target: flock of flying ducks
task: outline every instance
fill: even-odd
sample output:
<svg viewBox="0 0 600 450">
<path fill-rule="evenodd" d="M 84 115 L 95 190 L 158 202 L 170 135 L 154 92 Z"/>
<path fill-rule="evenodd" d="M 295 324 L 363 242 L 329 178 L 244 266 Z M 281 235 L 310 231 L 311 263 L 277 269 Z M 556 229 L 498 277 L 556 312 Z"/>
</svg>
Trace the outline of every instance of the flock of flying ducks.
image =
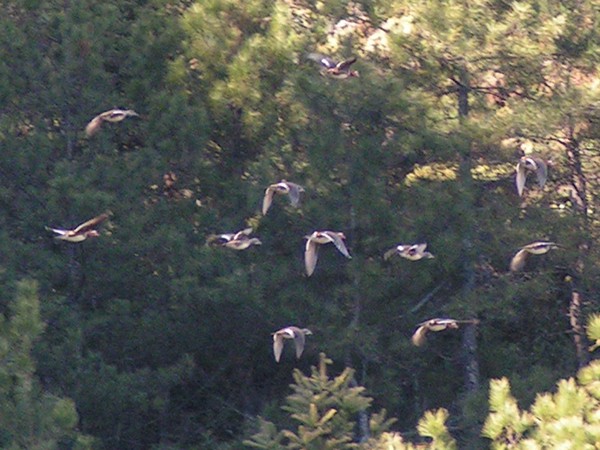
<svg viewBox="0 0 600 450">
<path fill-rule="evenodd" d="M 320 246 L 332 243 L 345 258 L 352 259 L 344 242 L 346 238 L 343 232 L 325 230 L 317 231 L 304 237 L 306 241 L 304 257 L 306 274 L 310 277 L 315 271 Z M 522 197 L 528 173 L 534 173 L 541 189 L 545 185 L 548 174 L 548 162 L 536 156 L 522 156 L 517 164 L 515 179 L 518 195 Z M 73 243 L 80 243 L 89 238 L 99 237 L 101 233 L 95 228 L 109 218 L 109 214 L 103 213 L 79 225 L 73 229 L 68 229 L 45 227 L 57 235 L 54 238 Z M 314 334 L 307 328 L 300 328 L 296 326 L 287 326 L 273 333 L 273 351 L 276 362 L 280 362 L 285 340 L 294 340 L 296 357 L 300 358 L 305 346 L 305 337 Z M 212 234 L 206 240 L 207 245 L 223 247 L 240 251 L 262 243 L 257 237 L 251 237 L 253 228 L 247 228 L 234 233 Z M 416 346 L 422 346 L 426 341 L 427 333 L 459 328 L 459 324 L 478 324 L 478 319 L 458 320 L 447 318 L 434 318 L 418 324 L 412 338 L 412 343 Z M 307 58 L 321 64 L 321 74 L 336 79 L 359 77 L 359 72 L 350 68 L 356 61 L 355 57 L 337 63 L 328 57 L 318 53 L 309 53 Z M 302 186 L 285 180 L 270 185 L 266 188 L 262 204 L 262 214 L 266 215 L 272 205 L 275 194 L 287 195 L 292 206 L 299 207 L 301 194 L 305 192 Z M 537 241 L 522 247 L 513 257 L 509 267 L 511 272 L 518 272 L 524 268 L 528 254 L 539 255 L 558 248 L 558 244 L 548 241 Z M 97 133 L 105 122 L 112 123 L 120 122 L 129 117 L 140 117 L 134 110 L 113 109 L 95 116 L 85 127 L 85 135 L 90 138 Z M 385 252 L 383 256 L 385 260 L 398 256 L 413 261 L 435 258 L 427 249 L 427 243 L 416 244 L 400 244 Z"/>
</svg>

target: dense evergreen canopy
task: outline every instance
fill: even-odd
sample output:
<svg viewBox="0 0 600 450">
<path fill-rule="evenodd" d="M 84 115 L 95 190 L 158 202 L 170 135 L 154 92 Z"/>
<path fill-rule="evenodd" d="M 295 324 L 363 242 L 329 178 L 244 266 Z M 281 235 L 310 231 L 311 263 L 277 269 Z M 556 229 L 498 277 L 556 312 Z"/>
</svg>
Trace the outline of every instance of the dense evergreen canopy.
<svg viewBox="0 0 600 450">
<path fill-rule="evenodd" d="M 263 448 L 407 448 L 432 439 L 437 448 L 535 448 L 563 441 L 578 424 L 589 424 L 590 429 L 577 437 L 583 445 L 596 430 L 598 372 L 586 333 L 587 318 L 598 310 L 600 287 L 597 198 L 600 189 L 600 12 L 595 1 L 467 1 L 158 0 L 4 0 L 0 5 L 0 173 L 5 181 L 0 188 L 0 356 L 0 448 L 204 449 Z M 342 231 L 351 259 L 323 244 L 314 275 L 305 275 L 303 237 L 319 230 Z M 291 324 L 312 329 L 300 360 L 285 349 L 279 363 L 273 359 L 271 333 Z M 521 197 L 515 185 L 515 166 L 523 154 L 548 161 L 548 180 L 542 189 L 530 173 Z M 45 227 L 70 229 L 104 212 L 109 217 L 96 225 L 100 236 L 75 243 L 56 240 Z M 240 251 L 206 243 L 209 236 L 247 229 L 263 243 Z M 261 211 L 265 188 L 284 179 L 303 186 L 298 205 L 276 194 L 266 216 Z M 426 344 L 416 348 L 410 338 L 418 324 L 435 317 L 472 321 L 444 331 L 428 330 Z M 528 255 L 522 271 L 509 272 L 511 257 L 525 245 L 539 240 L 559 245 L 544 255 Z M 314 59 L 318 53 L 339 61 L 354 57 L 358 75 L 338 80 Z M 426 242 L 434 258 L 383 257 L 392 247 Z M 92 118 L 115 108 L 139 113 L 119 122 L 103 121 L 93 134 L 84 130 Z M 589 325 L 590 339 L 600 339 L 598 319 Z M 558 419 L 571 417 L 570 428 Z"/>
</svg>

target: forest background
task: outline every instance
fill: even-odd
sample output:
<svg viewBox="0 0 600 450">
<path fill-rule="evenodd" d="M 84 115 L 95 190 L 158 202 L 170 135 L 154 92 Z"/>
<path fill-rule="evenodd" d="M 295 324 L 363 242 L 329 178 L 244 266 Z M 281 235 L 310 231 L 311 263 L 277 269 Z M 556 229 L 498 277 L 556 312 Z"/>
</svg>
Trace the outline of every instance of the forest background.
<svg viewBox="0 0 600 450">
<path fill-rule="evenodd" d="M 151 0 L 3 0 L 0 4 L 0 223 L 0 310 L 0 447 L 5 448 L 206 449 L 267 448 L 410 448 L 409 441 L 439 448 L 522 448 L 524 440 L 554 443 L 580 432 L 589 446 L 598 438 L 600 370 L 592 363 L 585 326 L 598 307 L 600 279 L 597 239 L 600 153 L 599 4 L 594 1 L 474 1 Z M 323 248 L 315 274 L 308 279 L 303 266 L 304 235 L 320 229 L 344 231 L 352 260 L 346 260 L 332 248 Z M 44 226 L 72 227 L 106 210 L 112 213 L 99 238 L 74 245 L 54 240 Z M 290 323 L 313 330 L 300 361 L 287 347 L 279 364 L 273 359 L 270 333 Z M 514 186 L 514 166 L 523 153 L 552 159 L 547 185 L 541 190 L 530 176 L 522 198 Z M 417 324 L 432 317 L 480 320 L 479 324 L 431 336 L 426 347 L 416 349 L 409 339 Z M 338 81 L 321 75 L 318 65 L 305 56 L 318 51 L 337 59 L 355 56 L 360 77 Z M 263 244 L 240 252 L 205 245 L 210 233 L 234 232 L 250 225 Z M 265 188 L 283 178 L 305 186 L 299 209 L 278 196 L 266 217 L 259 211 Z M 552 240 L 562 248 L 528 260 L 523 273 L 508 273 L 509 260 L 521 246 L 537 240 Z M 135 109 L 141 117 L 103 126 L 98 134 L 86 138 L 83 128 L 94 115 L 115 107 Z M 382 254 L 397 244 L 427 242 L 436 259 L 413 262 L 399 258 L 384 262 Z M 559 420 L 566 415 L 572 427 L 542 427 L 543 419 Z M 554 390 L 560 379 L 565 401 L 535 394 Z M 397 422 L 383 420 L 382 409 Z"/>
</svg>

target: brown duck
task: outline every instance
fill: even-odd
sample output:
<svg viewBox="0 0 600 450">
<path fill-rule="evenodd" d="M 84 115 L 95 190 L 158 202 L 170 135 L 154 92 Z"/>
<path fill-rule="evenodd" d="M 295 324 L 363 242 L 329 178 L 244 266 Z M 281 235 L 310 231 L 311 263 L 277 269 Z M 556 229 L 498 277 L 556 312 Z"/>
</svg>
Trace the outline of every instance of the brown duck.
<svg viewBox="0 0 600 450">
<path fill-rule="evenodd" d="M 295 326 L 288 326 L 273 333 L 273 351 L 276 362 L 279 362 L 282 352 L 284 344 L 284 340 L 293 338 L 295 346 L 297 359 L 299 359 L 305 347 L 305 336 L 314 334 L 309 329 L 305 328 L 301 329 Z"/>
<path fill-rule="evenodd" d="M 356 57 L 337 62 L 327 56 L 317 53 L 309 53 L 307 58 L 318 63 L 322 66 L 322 74 L 337 79 L 346 79 L 352 77 L 359 77 L 359 72 L 355 70 L 351 70 L 351 66 L 357 61 Z"/>
<path fill-rule="evenodd" d="M 346 258 L 351 259 L 351 257 L 344 243 L 345 236 L 343 232 L 325 231 L 316 231 L 309 235 L 304 237 L 307 239 L 305 250 L 305 264 L 307 275 L 311 276 L 315 269 L 318 257 L 318 246 L 329 243 L 333 243 L 336 247 Z"/>
<path fill-rule="evenodd" d="M 522 270 L 525 266 L 526 260 L 529 254 L 539 255 L 547 253 L 553 249 L 557 249 L 561 246 L 553 242 L 545 241 L 537 241 L 526 245 L 521 248 L 513 257 L 510 264 L 510 271 L 515 272 Z"/>
<path fill-rule="evenodd" d="M 263 215 L 266 215 L 272 203 L 274 194 L 288 194 L 292 206 L 297 207 L 300 200 L 300 193 L 304 192 L 304 188 L 297 184 L 283 180 L 282 180 L 278 183 L 272 184 L 265 190 L 265 194 L 263 199 L 262 210 Z"/>
<path fill-rule="evenodd" d="M 75 243 L 82 242 L 88 238 L 92 238 L 100 236 L 99 232 L 93 228 L 105 221 L 110 215 L 106 213 L 104 213 L 79 225 L 75 228 L 71 230 L 65 229 L 45 227 L 46 229 L 57 234 L 54 239 L 57 239 Z"/>
<path fill-rule="evenodd" d="M 425 321 L 419 324 L 418 327 L 412 336 L 412 341 L 415 346 L 422 346 L 426 341 L 427 333 L 431 331 L 436 332 L 443 331 L 449 329 L 458 329 L 460 323 L 467 323 L 476 324 L 480 322 L 476 319 L 466 320 L 458 320 L 446 318 L 436 318 Z"/>
<path fill-rule="evenodd" d="M 234 233 L 213 234 L 209 236 L 206 241 L 206 244 L 210 246 L 223 246 L 235 250 L 244 250 L 253 245 L 260 245 L 263 243 L 257 238 L 251 238 L 250 235 L 254 229 L 250 227 Z"/>
<path fill-rule="evenodd" d="M 548 174 L 548 163 L 539 157 L 533 156 L 522 156 L 516 166 L 516 175 L 515 179 L 518 195 L 522 196 L 526 181 L 527 173 L 533 171 L 536 175 L 539 187 L 543 188 L 547 180 Z"/>
<path fill-rule="evenodd" d="M 253 237 L 251 238 L 245 235 L 238 239 L 233 239 L 223 244 L 226 247 L 234 250 L 238 250 L 238 251 L 247 249 L 254 245 L 262 245 L 262 242 L 257 238 Z"/>
<path fill-rule="evenodd" d="M 236 240 L 243 239 L 243 235 L 244 236 L 248 237 L 254 229 L 250 227 L 234 233 L 213 234 L 209 235 L 206 241 L 206 245 L 222 246 L 226 243 L 232 240 Z"/>
<path fill-rule="evenodd" d="M 429 259 L 434 258 L 434 255 L 427 251 L 426 252 L 427 243 L 421 243 L 423 244 L 405 245 L 401 244 L 385 252 L 384 259 L 387 260 L 395 255 L 408 259 L 412 261 L 416 261 L 424 258 Z"/>
<path fill-rule="evenodd" d="M 90 137 L 97 133 L 101 127 L 104 122 L 116 123 L 121 121 L 128 117 L 139 117 L 139 114 L 132 110 L 113 109 L 102 113 L 93 118 L 87 125 L 85 129 L 86 136 Z"/>
</svg>

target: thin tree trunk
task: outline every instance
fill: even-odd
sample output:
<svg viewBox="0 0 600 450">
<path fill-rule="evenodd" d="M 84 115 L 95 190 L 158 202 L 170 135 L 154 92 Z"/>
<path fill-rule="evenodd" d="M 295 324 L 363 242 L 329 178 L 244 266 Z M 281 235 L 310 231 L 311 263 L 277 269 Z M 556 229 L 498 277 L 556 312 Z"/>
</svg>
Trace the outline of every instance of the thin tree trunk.
<svg viewBox="0 0 600 450">
<path fill-rule="evenodd" d="M 73 58 L 71 52 L 71 35 L 65 35 L 61 37 L 64 44 L 64 58 L 61 81 L 63 94 L 62 111 L 62 118 L 65 141 L 65 149 L 68 162 L 70 175 L 74 175 L 73 167 L 75 154 L 74 149 L 75 146 L 73 136 L 71 94 L 76 83 L 71 83 L 69 72 Z M 66 249 L 68 258 L 68 284 L 69 288 L 68 297 L 69 304 L 76 305 L 77 301 L 81 294 L 82 282 L 82 275 L 81 264 L 78 260 L 77 249 L 77 245 L 68 244 Z M 70 0 L 63 0 L 63 10 L 67 15 L 70 8 Z M 77 219 L 68 214 L 68 220 L 73 223 Z"/>
<path fill-rule="evenodd" d="M 462 290 L 464 296 L 469 298 L 475 287 L 475 274 L 473 248 L 472 242 L 474 233 L 473 226 L 473 183 L 471 171 L 472 164 L 471 157 L 471 142 L 466 142 L 461 156 L 460 167 L 460 179 L 464 188 L 463 203 L 463 208 L 465 216 L 465 231 L 462 238 L 463 268 L 464 279 Z M 472 392 L 478 389 L 480 376 L 476 350 L 477 346 L 475 326 L 470 324 L 464 331 L 462 345 L 462 353 L 464 368 L 464 385 L 467 392 Z M 469 110 L 469 94 L 470 90 L 469 77 L 467 70 L 463 68 L 459 74 L 458 93 L 458 109 L 460 123 L 464 124 L 468 118 Z"/>
<path fill-rule="evenodd" d="M 355 341 L 359 335 L 358 330 L 360 321 L 361 309 L 361 303 L 358 274 L 353 273 L 353 291 L 354 295 L 353 302 L 353 317 L 350 326 L 353 331 L 353 337 Z M 370 436 L 368 411 L 366 409 L 358 412 L 358 433 L 357 440 L 360 442 L 366 442 Z M 346 366 L 350 367 L 352 365 L 351 356 L 352 349 L 358 349 L 358 353 L 361 355 L 361 376 L 363 384 L 366 378 L 367 362 L 365 357 L 362 353 L 354 341 L 350 347 L 346 357 Z M 357 240 L 356 231 L 357 227 L 356 220 L 356 212 L 352 206 L 350 211 L 351 219 L 350 228 L 355 244 Z M 354 375 L 350 384 L 353 388 L 359 385 Z"/>
<path fill-rule="evenodd" d="M 576 350 L 578 364 L 580 368 L 588 364 L 589 360 L 588 344 L 586 339 L 584 327 L 581 322 L 581 297 L 579 292 L 573 287 L 571 294 L 571 298 L 569 306 L 569 316 L 571 328 L 573 332 L 573 338 Z"/>
<path fill-rule="evenodd" d="M 465 386 L 467 392 L 473 392 L 479 390 L 480 377 L 479 366 L 477 358 L 477 349 L 476 328 L 476 324 L 470 324 L 466 326 L 463 335 L 462 346 L 464 366 Z"/>
<path fill-rule="evenodd" d="M 459 120 L 463 123 L 467 118 L 469 114 L 469 100 L 468 96 L 470 91 L 470 85 L 469 76 L 468 72 L 466 68 L 462 68 L 459 75 L 458 92 L 458 104 Z"/>
<path fill-rule="evenodd" d="M 585 330 L 581 320 L 582 316 L 582 299 L 578 284 L 584 275 L 585 265 L 584 258 L 588 254 L 591 244 L 587 237 L 581 240 L 578 245 L 579 252 L 575 262 L 574 273 L 574 278 L 570 284 L 571 288 L 571 296 L 569 304 L 569 318 L 578 365 L 581 368 L 589 363 L 588 343 L 586 337 Z M 578 141 L 575 139 L 573 127 L 569 125 L 569 134 L 568 139 L 565 143 L 567 162 L 570 172 L 571 182 L 573 189 L 571 199 L 580 217 L 584 235 L 589 236 L 589 226 L 587 192 L 587 181 L 582 166 L 581 153 Z"/>
<path fill-rule="evenodd" d="M 578 142 L 573 135 L 573 131 L 571 128 L 568 139 L 564 144 L 566 149 L 567 163 L 570 170 L 571 183 L 573 188 L 571 200 L 575 207 L 579 211 L 586 222 L 588 217 L 587 212 L 588 208 L 587 195 L 587 181 L 582 169 L 581 153 Z"/>
</svg>

